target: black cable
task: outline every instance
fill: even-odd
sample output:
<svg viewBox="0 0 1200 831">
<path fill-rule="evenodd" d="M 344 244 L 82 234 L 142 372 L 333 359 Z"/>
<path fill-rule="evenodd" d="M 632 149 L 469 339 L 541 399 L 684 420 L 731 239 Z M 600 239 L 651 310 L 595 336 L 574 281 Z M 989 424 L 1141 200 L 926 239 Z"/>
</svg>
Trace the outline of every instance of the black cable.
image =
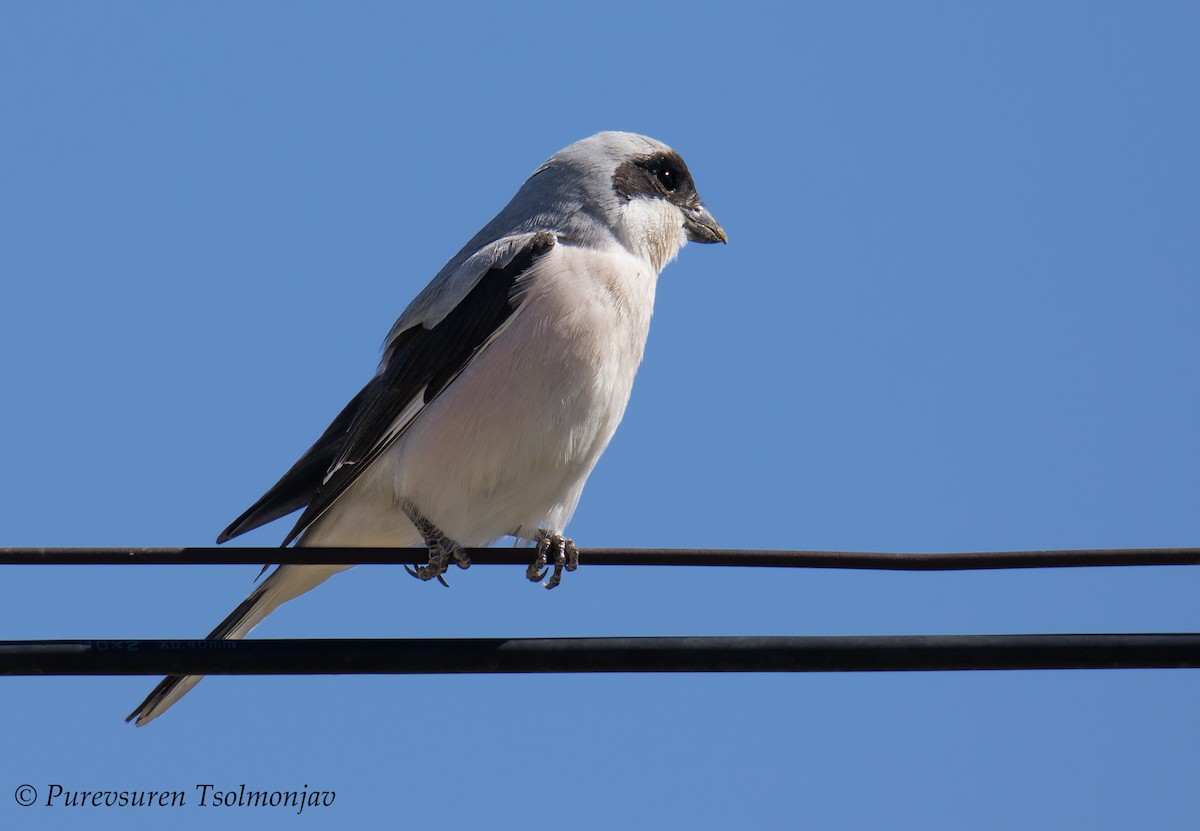
<svg viewBox="0 0 1200 831">
<path fill-rule="evenodd" d="M 1122 549 L 941 553 L 900 553 L 820 551 L 584 548 L 581 557 L 582 565 L 772 567 L 865 569 L 915 571 L 1118 566 L 1200 565 L 1200 548 Z M 365 548 L 255 548 L 195 547 L 183 548 L 0 548 L 0 564 L 93 564 L 240 564 L 287 563 L 312 564 L 424 564 L 428 553 L 423 549 Z M 467 549 L 475 564 L 527 565 L 533 555 L 530 548 L 499 547 Z"/>
<path fill-rule="evenodd" d="M 1028 635 L 652 637 L 520 639 L 409 639 L 186 641 L 152 640 L 57 640 L 0 642 L 0 675 L 375 674 L 651 672 L 773 672 L 1200 668 L 1200 634 L 1187 634 L 1056 634 Z"/>
</svg>

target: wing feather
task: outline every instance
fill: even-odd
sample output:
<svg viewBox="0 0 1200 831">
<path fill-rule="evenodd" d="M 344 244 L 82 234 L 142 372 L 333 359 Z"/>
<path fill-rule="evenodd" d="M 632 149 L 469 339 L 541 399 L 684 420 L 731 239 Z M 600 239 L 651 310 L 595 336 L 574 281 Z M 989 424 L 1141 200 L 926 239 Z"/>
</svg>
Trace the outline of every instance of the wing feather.
<svg viewBox="0 0 1200 831">
<path fill-rule="evenodd" d="M 481 272 L 456 305 L 444 311 L 444 297 L 430 307 L 441 315 L 430 322 L 415 319 L 412 312 L 417 300 L 401 319 L 412 318 L 411 325 L 390 334 L 380 370 L 343 410 L 323 435 L 271 489 L 218 536 L 218 544 L 305 506 L 304 511 L 282 544 L 287 546 L 328 509 L 379 456 L 399 438 L 430 401 L 443 391 L 487 344 L 516 310 L 515 286 L 520 276 L 557 243 L 552 232 L 537 232 L 494 244 L 492 265 Z"/>
</svg>

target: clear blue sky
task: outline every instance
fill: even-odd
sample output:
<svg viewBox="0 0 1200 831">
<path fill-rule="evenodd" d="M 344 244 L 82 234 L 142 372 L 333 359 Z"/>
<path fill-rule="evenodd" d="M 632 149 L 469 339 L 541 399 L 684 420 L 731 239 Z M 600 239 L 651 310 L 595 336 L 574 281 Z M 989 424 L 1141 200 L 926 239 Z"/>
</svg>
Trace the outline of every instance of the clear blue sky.
<svg viewBox="0 0 1200 831">
<path fill-rule="evenodd" d="M 1194 4 L 608 4 L 422 8 L 389 3 L 7 3 L 0 6 L 0 428 L 5 468 L 0 546 L 205 545 L 291 463 L 373 372 L 381 339 L 405 303 L 555 149 L 604 128 L 645 132 L 679 148 L 731 240 L 728 248 L 690 246 L 663 275 L 648 351 L 629 410 L 569 529 L 581 546 L 757 547 L 929 551 L 1200 545 L 1196 363 L 1200 348 L 1200 16 Z M 122 723 L 154 678 L 1 679 L 0 827 L 403 827 L 644 828 L 1196 828 L 1200 672 L 1185 671 L 842 675 L 212 678 L 146 730 Z M 521 568 L 476 567 L 443 590 L 386 567 L 357 568 L 278 612 L 255 634 L 272 637 L 1197 631 L 1200 572 L 1182 568 L 926 574 L 584 568 L 552 594 L 525 582 Z M 0 586 L 0 638 L 202 636 L 250 590 L 253 567 L 6 568 Z M 24 782 L 81 789 L 231 787 L 336 789 L 326 812 L 18 808 L 11 791 Z M 247 544 L 276 544 L 282 523 L 244 538 Z"/>
</svg>

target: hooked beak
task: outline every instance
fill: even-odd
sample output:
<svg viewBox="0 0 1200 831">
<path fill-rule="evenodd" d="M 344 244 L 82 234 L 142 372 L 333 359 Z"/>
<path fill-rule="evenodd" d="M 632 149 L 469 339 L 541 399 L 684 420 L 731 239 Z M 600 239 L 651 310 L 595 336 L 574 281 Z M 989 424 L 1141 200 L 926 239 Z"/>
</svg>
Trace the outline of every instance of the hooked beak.
<svg viewBox="0 0 1200 831">
<path fill-rule="evenodd" d="M 708 210 L 701 206 L 684 211 L 684 229 L 688 240 L 700 243 L 727 243 L 727 236 L 724 230 Z"/>
</svg>

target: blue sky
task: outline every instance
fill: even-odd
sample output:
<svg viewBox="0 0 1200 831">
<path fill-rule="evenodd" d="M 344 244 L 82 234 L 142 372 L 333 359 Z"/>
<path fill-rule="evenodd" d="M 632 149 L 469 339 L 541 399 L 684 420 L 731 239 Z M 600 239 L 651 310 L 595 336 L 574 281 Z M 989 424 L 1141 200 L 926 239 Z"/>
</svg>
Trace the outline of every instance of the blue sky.
<svg viewBox="0 0 1200 831">
<path fill-rule="evenodd" d="M 416 8 L 384 3 L 0 5 L 0 424 L 6 467 L 0 546 L 206 545 L 301 453 L 373 372 L 383 334 L 409 299 L 555 149 L 604 128 L 645 132 L 678 148 L 731 239 L 728 248 L 690 246 L 662 276 L 648 351 L 628 412 L 569 529 L 581 546 L 844 549 L 915 551 L 1200 545 L 1196 357 L 1200 352 L 1200 110 L 1196 105 L 1200 12 L 1185 4 L 623 4 Z M 121 721 L 155 682 L 149 678 L 4 678 L 5 748 L 0 764 L 0 824 L 12 828 L 360 825 L 616 828 L 648 827 L 1195 828 L 1199 674 L 1193 671 L 834 675 L 211 678 L 146 730 Z M 1196 631 L 1200 575 L 1183 568 L 932 574 L 584 568 L 551 594 L 525 582 L 519 567 L 473 568 L 443 590 L 386 567 L 357 568 L 276 613 L 255 634 L 272 637 L 547 636 L 650 634 L 862 634 Z M 0 585 L 0 638 L 202 636 L 250 590 L 253 567 L 8 568 Z M 84 789 L 234 787 L 337 790 L 336 806 L 296 817 L 286 812 L 19 808 L 10 793 L 22 782 Z M 243 539 L 272 546 L 287 530 L 279 523 Z"/>
</svg>

